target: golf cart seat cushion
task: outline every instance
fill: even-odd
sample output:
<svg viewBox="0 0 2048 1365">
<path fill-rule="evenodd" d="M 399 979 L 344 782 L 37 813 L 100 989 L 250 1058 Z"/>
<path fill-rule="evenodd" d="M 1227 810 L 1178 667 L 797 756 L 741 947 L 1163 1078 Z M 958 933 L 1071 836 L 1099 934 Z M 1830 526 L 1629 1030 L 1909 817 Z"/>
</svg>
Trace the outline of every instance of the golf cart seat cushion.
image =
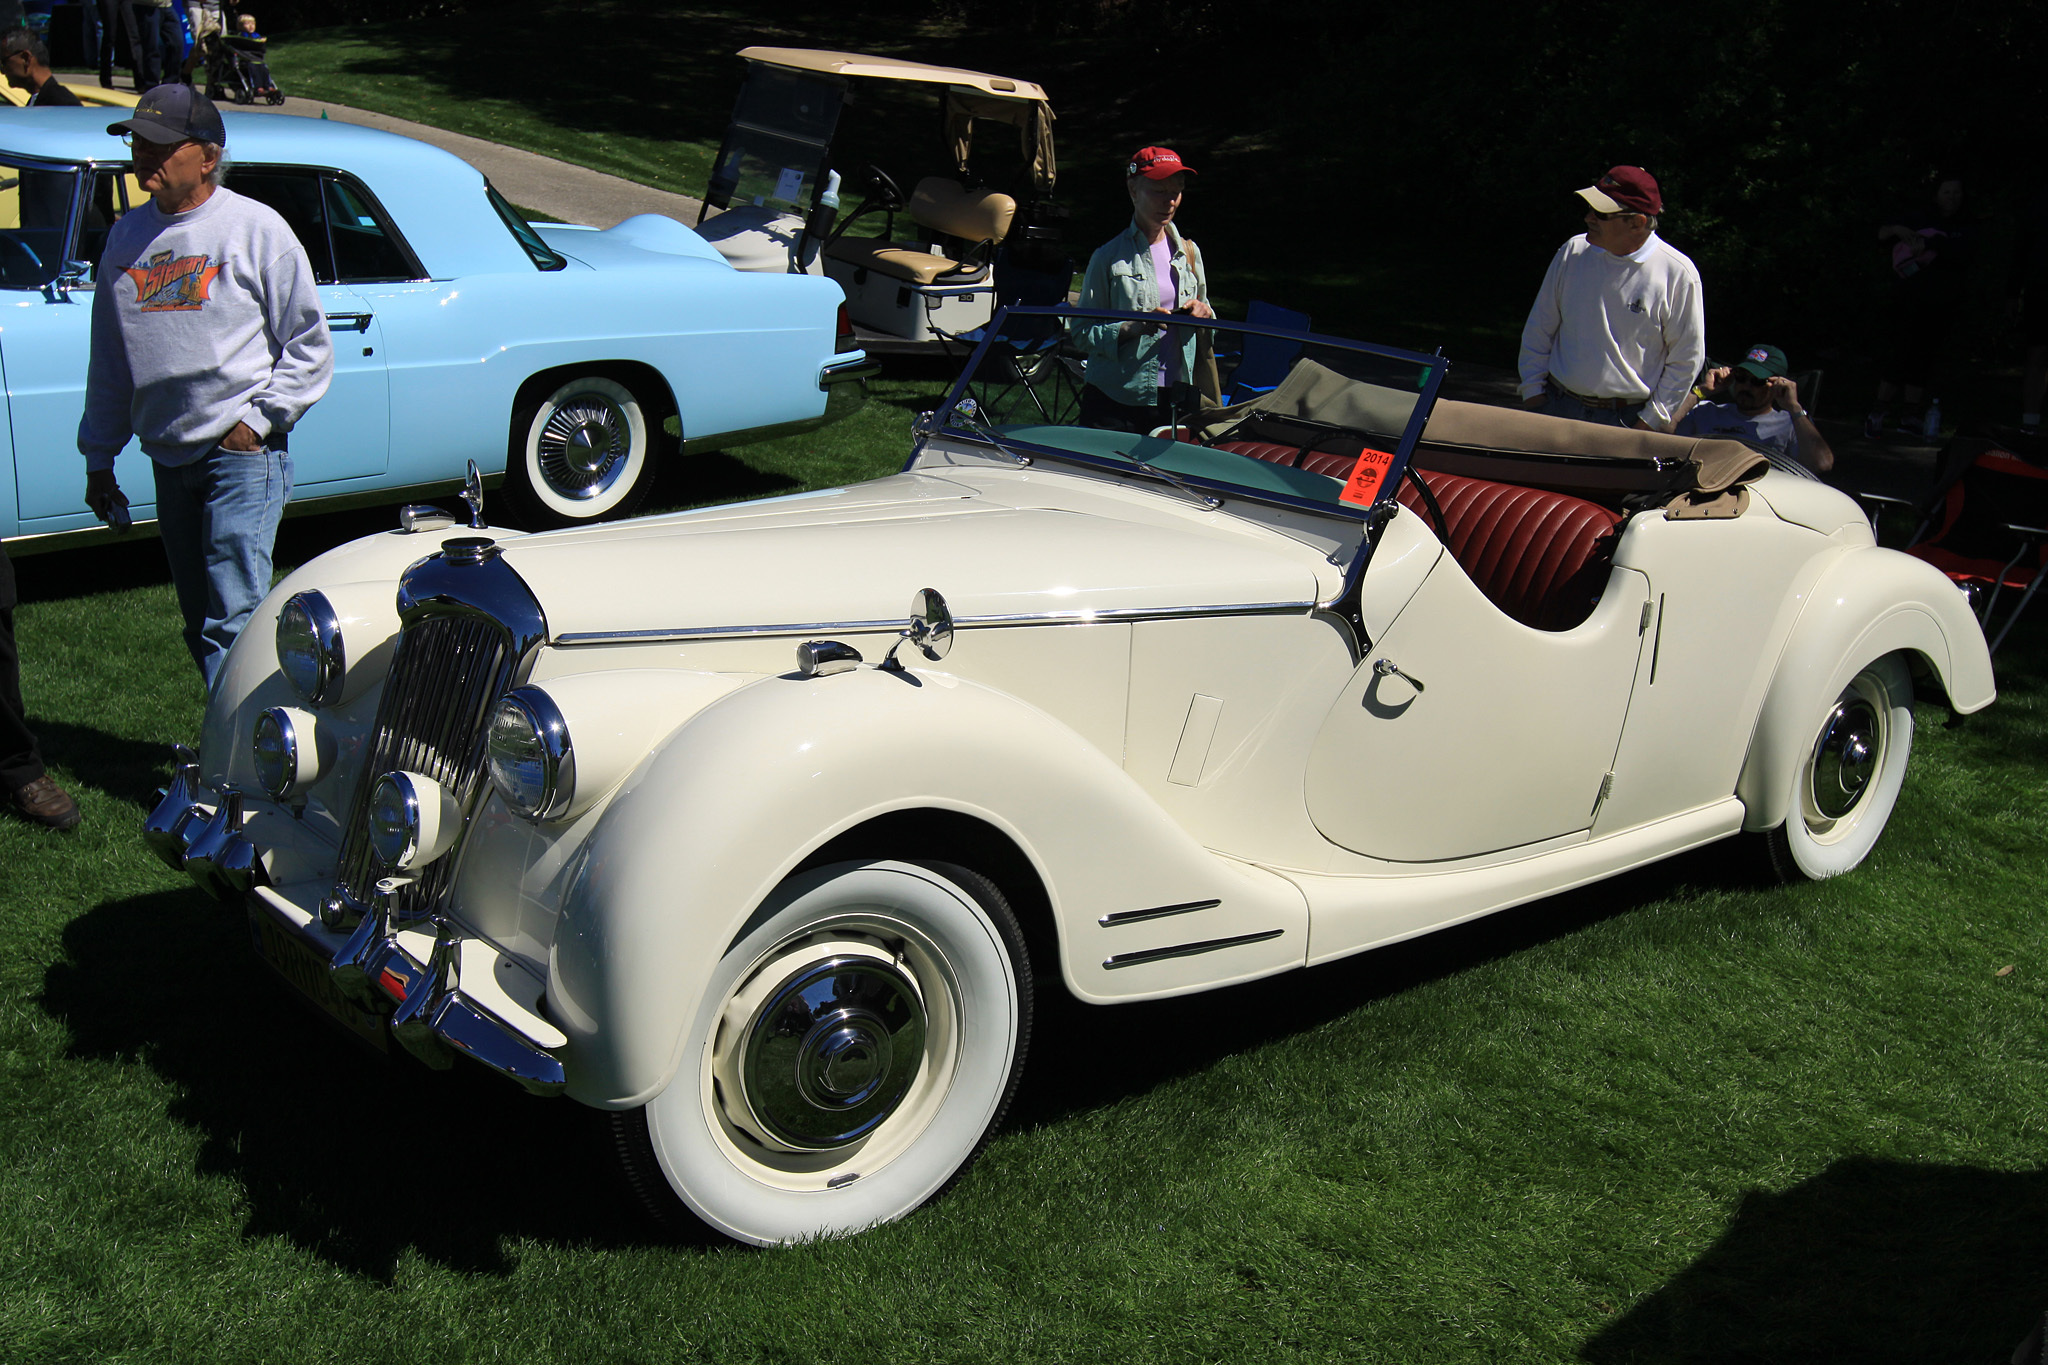
<svg viewBox="0 0 2048 1365">
<path fill-rule="evenodd" d="M 920 225 L 975 246 L 999 243 L 1007 236 L 1015 216 L 1016 202 L 1011 196 L 990 191 L 964 189 L 958 182 L 929 176 L 919 182 L 907 206 L 908 215 Z M 841 238 L 827 249 L 832 259 L 914 284 L 929 285 L 944 279 L 949 283 L 963 283 L 982 279 L 986 268 L 968 265 L 910 244 L 871 239 Z"/>
<path fill-rule="evenodd" d="M 915 285 L 932 285 L 944 279 L 949 283 L 977 283 L 986 274 L 985 267 L 967 266 L 950 258 L 925 251 L 913 245 L 877 239 L 841 238 L 826 249 L 830 259 Z"/>
<path fill-rule="evenodd" d="M 917 184 L 907 207 L 908 214 L 920 224 L 971 244 L 999 244 L 1006 238 L 1015 217 L 1017 203 L 1012 196 L 992 191 L 964 189 L 957 181 L 928 176 Z"/>
</svg>

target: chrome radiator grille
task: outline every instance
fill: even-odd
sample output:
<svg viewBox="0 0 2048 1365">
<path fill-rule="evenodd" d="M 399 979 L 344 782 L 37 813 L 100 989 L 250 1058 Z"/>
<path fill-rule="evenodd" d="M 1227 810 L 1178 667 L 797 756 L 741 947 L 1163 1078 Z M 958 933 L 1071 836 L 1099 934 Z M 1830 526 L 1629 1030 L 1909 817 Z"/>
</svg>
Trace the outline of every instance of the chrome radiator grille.
<svg viewBox="0 0 2048 1365">
<path fill-rule="evenodd" d="M 377 882 L 384 873 L 371 852 L 367 823 L 372 789 L 379 776 L 397 769 L 421 773 L 452 794 L 466 821 L 476 808 L 483 784 L 487 720 L 497 699 L 519 680 L 546 628 L 537 601 L 486 540 L 477 551 L 464 542 L 450 542 L 446 554 L 430 557 L 407 571 L 399 593 L 402 626 L 345 824 L 331 911 L 350 919 L 370 907 Z M 461 853 L 460 842 L 454 850 L 422 868 L 390 905 L 395 919 L 407 919 L 432 911 L 448 894 Z"/>
</svg>

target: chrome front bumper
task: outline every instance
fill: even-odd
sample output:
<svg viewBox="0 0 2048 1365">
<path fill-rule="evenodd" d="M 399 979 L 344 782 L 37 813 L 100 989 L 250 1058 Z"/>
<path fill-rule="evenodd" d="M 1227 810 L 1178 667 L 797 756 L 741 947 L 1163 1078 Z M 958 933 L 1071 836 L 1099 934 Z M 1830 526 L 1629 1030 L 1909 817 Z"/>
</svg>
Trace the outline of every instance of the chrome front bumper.
<svg viewBox="0 0 2048 1365">
<path fill-rule="evenodd" d="M 195 756 L 181 748 L 173 777 L 144 823 L 144 838 L 160 857 L 222 902 L 245 904 L 256 951 L 317 1006 L 375 1047 L 392 1037 L 427 1065 L 443 1070 L 464 1055 L 536 1094 L 557 1095 L 567 1084 L 559 1053 L 567 1037 L 543 1016 L 544 983 L 516 960 L 436 914 L 407 924 L 391 921 L 391 895 L 405 879 L 380 881 L 374 905 L 354 926 L 330 930 L 317 913 L 328 883 L 275 887 L 268 884 L 263 851 L 245 833 L 242 795 L 230 789 L 215 794 L 201 781 Z"/>
</svg>

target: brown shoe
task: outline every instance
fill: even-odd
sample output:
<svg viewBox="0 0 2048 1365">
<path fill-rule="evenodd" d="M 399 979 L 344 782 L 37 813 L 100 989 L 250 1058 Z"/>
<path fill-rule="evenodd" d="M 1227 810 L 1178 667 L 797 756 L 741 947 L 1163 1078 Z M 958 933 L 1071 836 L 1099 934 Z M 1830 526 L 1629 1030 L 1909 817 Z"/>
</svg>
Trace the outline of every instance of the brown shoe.
<svg viewBox="0 0 2048 1365">
<path fill-rule="evenodd" d="M 55 830 L 71 830 L 81 823 L 82 814 L 75 800 L 53 781 L 48 775 L 44 775 L 15 790 L 10 803 L 16 813 L 28 820 Z"/>
</svg>

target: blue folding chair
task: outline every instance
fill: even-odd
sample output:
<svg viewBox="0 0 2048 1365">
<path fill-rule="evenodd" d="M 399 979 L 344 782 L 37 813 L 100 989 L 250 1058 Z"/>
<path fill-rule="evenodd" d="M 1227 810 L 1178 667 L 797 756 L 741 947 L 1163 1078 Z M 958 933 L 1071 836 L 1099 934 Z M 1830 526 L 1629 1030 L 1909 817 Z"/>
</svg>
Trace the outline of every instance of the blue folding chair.
<svg viewBox="0 0 2048 1365">
<path fill-rule="evenodd" d="M 1243 348 L 1224 399 L 1227 407 L 1270 392 L 1282 382 L 1301 352 L 1301 343 L 1289 339 L 1246 333 L 1243 337 Z M 1311 328 L 1310 315 L 1255 299 L 1248 305 L 1246 323 L 1305 331 Z"/>
</svg>

